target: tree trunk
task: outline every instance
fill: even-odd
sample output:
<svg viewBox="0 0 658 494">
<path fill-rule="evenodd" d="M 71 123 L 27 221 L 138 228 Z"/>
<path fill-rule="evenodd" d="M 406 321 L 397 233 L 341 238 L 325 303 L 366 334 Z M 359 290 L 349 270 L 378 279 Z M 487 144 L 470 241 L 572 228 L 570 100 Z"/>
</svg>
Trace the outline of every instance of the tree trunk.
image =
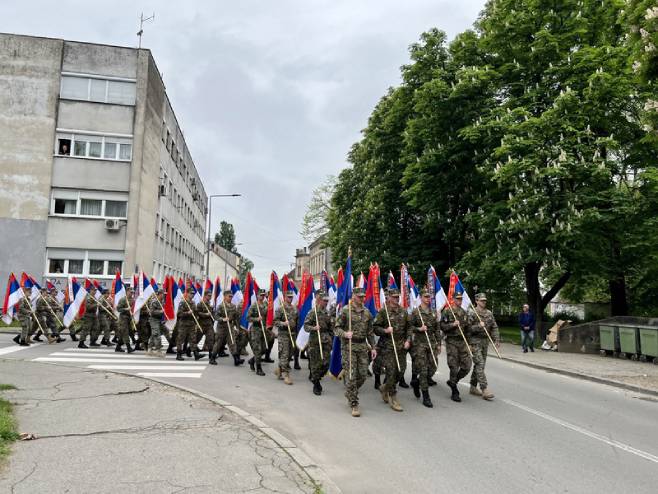
<svg viewBox="0 0 658 494">
<path fill-rule="evenodd" d="M 611 316 L 624 316 L 628 315 L 628 305 L 626 293 L 625 273 L 621 269 L 611 274 L 612 275 L 608 281 L 611 304 Z M 619 261 L 621 256 L 619 244 L 617 241 L 613 241 L 612 250 L 612 265 L 616 267 L 621 265 Z"/>
<path fill-rule="evenodd" d="M 563 273 L 556 283 L 548 290 L 544 296 L 541 295 L 539 276 L 541 265 L 539 262 L 533 262 L 525 265 L 524 268 L 528 304 L 535 315 L 536 321 L 536 330 L 542 341 L 546 339 L 546 333 L 543 322 L 544 310 L 550 302 L 565 285 L 571 276 L 570 272 Z"/>
</svg>

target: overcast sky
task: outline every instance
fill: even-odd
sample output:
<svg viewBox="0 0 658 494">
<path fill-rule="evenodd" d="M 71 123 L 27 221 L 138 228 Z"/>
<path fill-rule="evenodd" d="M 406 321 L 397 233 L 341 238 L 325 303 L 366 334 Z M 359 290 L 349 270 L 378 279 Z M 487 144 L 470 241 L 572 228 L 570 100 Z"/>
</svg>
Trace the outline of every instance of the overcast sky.
<svg viewBox="0 0 658 494">
<path fill-rule="evenodd" d="M 0 31 L 136 47 L 139 13 L 155 14 L 155 21 L 145 25 L 143 47 L 151 49 L 165 82 L 167 91 L 208 194 L 241 193 L 243 198 L 218 198 L 213 201 L 213 231 L 223 218 L 235 225 L 240 251 L 255 262 L 254 273 L 264 286 L 272 268 L 282 275 L 294 260 L 295 248 L 305 244 L 299 233 L 302 218 L 313 188 L 328 174 L 336 174 L 347 165 L 345 156 L 366 125 L 369 114 L 386 89 L 399 83 L 399 67 L 408 61 L 408 46 L 430 27 L 445 30 L 449 38 L 471 26 L 486 1 L 480 0 L 217 0 L 176 2 L 115 0 L 111 2 L 14 0 L 0 2 Z"/>
</svg>

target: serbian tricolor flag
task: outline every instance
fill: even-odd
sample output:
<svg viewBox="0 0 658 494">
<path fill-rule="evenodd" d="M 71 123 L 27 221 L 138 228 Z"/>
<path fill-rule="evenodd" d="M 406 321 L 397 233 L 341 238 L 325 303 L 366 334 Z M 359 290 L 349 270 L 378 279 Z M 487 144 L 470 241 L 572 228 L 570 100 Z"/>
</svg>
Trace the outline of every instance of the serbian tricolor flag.
<svg viewBox="0 0 658 494">
<path fill-rule="evenodd" d="M 390 270 L 389 273 L 387 280 L 387 288 L 392 289 L 398 289 L 395 278 L 392 272 Z"/>
<path fill-rule="evenodd" d="M 7 289 L 5 295 L 2 312 L 2 319 L 7 324 L 11 324 L 15 312 L 14 308 L 25 295 L 21 287 L 14 274 L 10 273 L 8 280 Z"/>
<path fill-rule="evenodd" d="M 359 276 L 357 280 L 356 287 L 361 288 L 365 290 L 366 288 L 366 279 L 364 276 L 363 272 L 360 272 Z"/>
<path fill-rule="evenodd" d="M 201 302 L 202 296 L 202 287 L 200 282 L 197 281 L 189 284 L 194 288 L 194 294 L 192 299 L 194 303 L 194 304 L 198 304 Z"/>
<path fill-rule="evenodd" d="M 154 278 L 151 278 L 150 283 L 153 290 L 153 294 L 154 292 L 156 295 L 159 290 L 158 284 Z"/>
<path fill-rule="evenodd" d="M 115 308 L 117 307 L 120 300 L 126 297 L 126 292 L 125 287 L 122 281 L 120 272 L 118 270 L 115 275 L 115 279 L 113 280 L 111 292 L 112 296 L 112 300 Z"/>
<path fill-rule="evenodd" d="M 300 298 L 298 324 L 298 334 L 296 340 L 297 348 L 304 349 L 308 343 L 310 335 L 304 328 L 304 322 L 308 314 L 313 308 L 315 302 L 314 297 L 314 283 L 312 275 L 308 274 L 303 283 L 302 289 L 300 293 Z"/>
<path fill-rule="evenodd" d="M 420 294 L 418 289 L 414 281 L 407 271 L 407 278 L 408 298 L 409 302 L 408 311 L 410 313 L 415 309 L 420 306 L 421 300 Z"/>
<path fill-rule="evenodd" d="M 281 281 L 281 287 L 283 291 L 293 291 L 294 293 L 293 299 L 291 303 L 295 306 L 298 306 L 299 302 L 299 293 L 297 288 L 293 280 L 289 278 L 285 273 Z"/>
<path fill-rule="evenodd" d="M 28 298 L 30 302 L 33 309 L 36 309 L 36 302 L 38 298 L 39 294 L 39 289 L 32 277 L 23 272 L 21 276 L 21 280 L 20 284 L 23 291 Z"/>
<path fill-rule="evenodd" d="M 266 323 L 266 327 L 269 328 L 273 327 L 275 314 L 279 307 L 281 307 L 283 303 L 283 295 L 281 286 L 277 275 L 275 271 L 272 271 L 270 278 L 270 286 L 269 290 Z"/>
<path fill-rule="evenodd" d="M 133 317 L 137 323 L 139 320 L 141 308 L 143 307 L 154 293 L 154 291 L 150 281 L 146 274 L 141 271 L 137 283 L 137 295 L 134 302 L 133 311 Z"/>
<path fill-rule="evenodd" d="M 248 313 L 250 306 L 251 308 L 252 303 L 256 301 L 255 281 L 252 276 L 250 271 L 248 272 L 246 277 L 242 309 L 241 314 L 240 323 L 243 328 L 249 329 Z"/>
<path fill-rule="evenodd" d="M 66 328 L 69 328 L 72 323 L 80 313 L 82 307 L 84 307 L 87 294 L 87 290 L 79 284 L 75 278 L 69 278 L 64 301 L 64 310 L 63 323 Z"/>
<path fill-rule="evenodd" d="M 172 331 L 176 323 L 178 306 L 180 302 L 181 296 L 178 285 L 171 276 L 166 276 L 164 282 L 163 287 L 165 291 L 165 295 L 163 307 L 163 313 L 165 321 L 165 326 Z"/>
<path fill-rule="evenodd" d="M 222 296 L 222 289 L 219 276 L 217 276 L 214 283 L 215 284 L 211 283 L 210 289 L 211 293 L 210 305 L 214 310 L 218 305 L 218 301 Z M 207 280 L 207 284 L 210 282 Z"/>
<path fill-rule="evenodd" d="M 450 276 L 450 283 L 449 288 L 448 299 L 451 305 L 455 303 L 454 300 L 454 294 L 457 292 L 461 292 L 463 296 L 461 306 L 464 310 L 468 310 L 472 303 L 468 294 L 461 283 L 457 274 L 453 271 Z"/>
<path fill-rule="evenodd" d="M 348 254 L 345 270 L 339 269 L 337 283 L 338 283 L 337 294 L 337 315 L 341 308 L 346 305 L 351 300 L 352 294 L 351 252 Z M 339 378 L 342 371 L 342 358 L 340 338 L 334 336 L 330 361 L 330 372 L 334 377 Z"/>
<path fill-rule="evenodd" d="M 64 295 L 63 291 L 59 289 L 49 280 L 47 280 L 47 289 L 49 292 L 54 289 L 55 290 L 56 290 L 55 298 L 58 303 L 61 304 L 64 299 Z"/>
<path fill-rule="evenodd" d="M 428 279 L 427 283 L 432 299 L 432 307 L 437 313 L 437 317 L 448 301 L 448 297 L 446 295 L 444 290 L 441 285 L 435 270 L 432 265 L 428 270 Z"/>
<path fill-rule="evenodd" d="M 239 279 L 234 277 L 231 281 L 231 285 L 230 287 L 232 294 L 231 303 L 237 306 L 241 305 L 243 301 L 243 293 L 241 289 Z"/>
<path fill-rule="evenodd" d="M 328 304 L 330 307 L 336 304 L 337 293 L 336 284 L 334 280 L 333 276 L 326 275 L 325 281 L 325 290 L 329 297 L 329 301 Z M 324 273 L 326 274 L 326 270 Z"/>
</svg>

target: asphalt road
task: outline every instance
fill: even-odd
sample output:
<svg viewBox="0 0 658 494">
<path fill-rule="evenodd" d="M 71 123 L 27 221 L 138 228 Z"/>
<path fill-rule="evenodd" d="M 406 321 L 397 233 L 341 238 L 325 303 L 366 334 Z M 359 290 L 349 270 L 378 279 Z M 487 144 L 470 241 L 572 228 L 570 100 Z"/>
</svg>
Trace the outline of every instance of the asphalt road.
<svg viewBox="0 0 658 494">
<path fill-rule="evenodd" d="M 244 367 L 234 368 L 230 358 L 219 359 L 219 366 L 202 367 L 187 377 L 168 377 L 162 379 L 202 391 L 240 406 L 277 429 L 306 451 L 345 493 L 458 492 L 484 491 L 549 493 L 562 492 L 654 492 L 658 483 L 658 399 L 598 384 L 533 369 L 489 357 L 486 373 L 496 398 L 492 403 L 469 395 L 467 386 L 462 388 L 463 403 L 449 401 L 449 390 L 445 384 L 447 370 L 443 354 L 437 379 L 440 384 L 431 389 L 434 409 L 424 408 L 409 390 L 400 390 L 399 397 L 405 412 L 396 413 L 382 402 L 371 378 L 362 388 L 361 399 L 362 418 L 352 418 L 343 393 L 343 383 L 325 378 L 323 397 L 313 396 L 306 370 L 293 371 L 294 386 L 287 386 L 273 376 L 274 363 L 264 365 L 267 376 L 259 377 Z M 55 352 L 78 355 L 71 342 L 57 345 L 41 345 L 7 353 L 13 346 L 8 335 L 0 335 L 0 358 L 47 358 Z M 72 358 L 60 363 L 67 365 L 99 365 L 91 362 L 77 362 Z M 129 359 L 144 360 L 148 357 L 134 355 L 118 358 L 124 365 Z M 102 360 L 110 353 L 88 352 Z"/>
</svg>

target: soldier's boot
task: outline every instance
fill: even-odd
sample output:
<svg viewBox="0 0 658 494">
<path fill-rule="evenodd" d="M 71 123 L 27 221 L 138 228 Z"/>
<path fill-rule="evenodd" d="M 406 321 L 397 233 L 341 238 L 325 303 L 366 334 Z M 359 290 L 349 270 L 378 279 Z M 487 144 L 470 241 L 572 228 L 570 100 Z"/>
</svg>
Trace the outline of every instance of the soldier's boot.
<svg viewBox="0 0 658 494">
<path fill-rule="evenodd" d="M 240 358 L 240 354 L 238 353 L 232 355 L 234 360 L 234 366 L 238 366 L 242 365 L 245 361 L 245 360 Z"/>
<path fill-rule="evenodd" d="M 100 342 L 100 345 L 106 345 L 108 341 L 105 337 L 103 337 Z"/>
<path fill-rule="evenodd" d="M 182 355 L 183 353 L 184 352 L 180 351 L 181 350 L 177 351 L 177 355 L 176 360 L 179 361 L 183 361 L 185 360 Z"/>
<path fill-rule="evenodd" d="M 304 350 L 299 354 L 299 358 L 304 360 L 308 360 L 308 356 L 306 350 Z"/>
<path fill-rule="evenodd" d="M 404 411 L 400 404 L 397 400 L 397 395 L 395 394 L 391 394 L 389 399 L 389 403 L 390 407 L 395 411 L 400 412 Z"/>
<path fill-rule="evenodd" d="M 195 361 L 197 361 L 205 357 L 207 355 L 202 353 L 201 352 L 200 354 L 198 349 L 195 349 L 193 353 L 194 353 L 194 357 Z"/>
<path fill-rule="evenodd" d="M 31 344 L 32 342 L 31 337 L 32 336 L 28 334 L 26 338 L 26 343 Z"/>
<path fill-rule="evenodd" d="M 389 393 L 384 389 L 386 388 L 381 388 L 380 391 L 381 396 L 384 403 L 389 403 L 390 399 Z"/>
<path fill-rule="evenodd" d="M 262 362 L 267 363 L 274 363 L 274 361 L 271 357 L 270 354 L 272 349 L 273 348 L 269 347 L 268 348 L 266 351 L 264 357 L 266 357 L 262 359 Z"/>
<path fill-rule="evenodd" d="M 174 344 L 170 342 L 166 351 L 166 354 L 172 354 L 177 353 L 173 351 L 174 345 Z"/>
<path fill-rule="evenodd" d="M 457 388 L 457 384 L 456 384 L 451 381 L 447 381 L 446 384 L 450 387 L 452 391 L 451 396 L 451 400 L 457 402 L 461 402 L 461 400 L 459 392 Z"/>
<path fill-rule="evenodd" d="M 483 394 L 477 387 L 477 386 L 472 385 L 471 384 L 469 393 L 472 395 L 478 396 L 482 396 Z"/>
<path fill-rule="evenodd" d="M 352 417 L 359 417 L 361 416 L 357 402 L 352 402 L 351 407 L 351 413 Z"/>
<path fill-rule="evenodd" d="M 415 375 L 410 382 L 411 386 L 412 386 L 414 395 L 416 398 L 420 398 L 421 395 L 420 390 L 420 384 L 418 379 Z"/>
<path fill-rule="evenodd" d="M 430 398 L 429 391 L 427 390 L 423 390 L 422 393 L 422 403 L 424 406 L 429 408 L 433 408 L 433 404 Z"/>
<path fill-rule="evenodd" d="M 380 389 L 381 383 L 381 378 L 380 374 L 376 373 L 374 375 L 374 388 L 378 390 Z"/>
<path fill-rule="evenodd" d="M 129 342 L 128 344 L 126 344 L 127 349 L 127 353 L 130 353 L 128 354 L 135 352 L 136 349 L 130 346 Z"/>
<path fill-rule="evenodd" d="M 437 382 L 433 380 L 431 376 L 428 375 L 428 385 L 431 386 L 436 386 L 437 384 Z"/>
<path fill-rule="evenodd" d="M 209 364 L 212 365 L 217 365 L 216 358 L 215 359 L 215 355 L 212 351 L 209 355 Z"/>
<path fill-rule="evenodd" d="M 101 346 L 97 341 L 96 342 L 97 338 L 90 341 L 90 347 L 99 347 Z"/>
<path fill-rule="evenodd" d="M 282 374 L 281 369 L 278 365 L 273 372 L 274 374 L 277 378 L 277 380 L 282 380 L 283 378 Z"/>
<path fill-rule="evenodd" d="M 120 341 L 116 343 L 115 352 L 125 353 L 125 351 L 122 347 L 122 343 Z"/>
<path fill-rule="evenodd" d="M 135 347 L 133 349 L 141 351 L 146 349 L 142 347 L 142 343 L 141 340 L 136 340 Z"/>
<path fill-rule="evenodd" d="M 20 334 L 17 334 L 13 339 L 13 341 L 17 344 L 21 343 L 20 342 Z"/>
<path fill-rule="evenodd" d="M 222 357 L 228 357 L 229 355 L 225 350 L 225 346 L 221 348 L 217 356 L 221 358 Z"/>
<path fill-rule="evenodd" d="M 289 374 L 289 373 L 286 372 L 284 376 L 284 383 L 287 385 L 292 385 L 293 383 L 293 382 Z"/>
<path fill-rule="evenodd" d="M 118 337 L 115 335 L 110 341 L 113 343 L 117 343 L 118 341 Z"/>
<path fill-rule="evenodd" d="M 315 380 L 314 382 L 313 380 L 313 393 L 318 396 L 320 396 L 322 392 L 322 388 L 319 380 Z"/>
<path fill-rule="evenodd" d="M 81 339 L 78 345 L 78 348 L 84 349 L 88 349 L 89 347 L 83 342 L 85 341 Z"/>
<path fill-rule="evenodd" d="M 294 355 L 294 369 L 297 370 L 301 370 L 301 367 L 299 363 L 299 359 L 300 353 L 299 349 L 296 349 Z"/>
<path fill-rule="evenodd" d="M 486 388 L 482 390 L 482 398 L 485 400 L 489 401 L 493 400 L 494 396 L 494 394 L 490 392 L 488 388 Z"/>
<path fill-rule="evenodd" d="M 33 339 L 35 341 L 41 342 L 42 341 L 41 336 L 43 334 L 41 330 L 38 330 L 36 333 L 36 334 Z"/>
<path fill-rule="evenodd" d="M 402 376 L 399 381 L 398 385 L 402 388 L 406 388 L 405 389 L 409 388 L 409 386 L 406 382 L 404 376 Z"/>
<path fill-rule="evenodd" d="M 257 362 L 256 363 L 256 374 L 259 376 L 265 376 L 265 374 L 262 369 L 261 362 L 259 361 Z"/>
<path fill-rule="evenodd" d="M 252 372 L 255 371 L 255 359 L 256 358 L 252 357 L 248 360 L 248 362 L 250 369 Z"/>
<path fill-rule="evenodd" d="M 184 352 L 188 358 L 191 358 L 192 356 L 192 350 L 191 345 L 186 345 L 188 344 L 184 345 L 185 350 Z"/>
<path fill-rule="evenodd" d="M 23 339 L 20 339 L 19 344 L 19 346 L 30 346 L 30 342 L 29 344 L 26 340 Z"/>
<path fill-rule="evenodd" d="M 104 343 L 100 342 L 103 344 L 108 347 L 109 347 L 113 346 L 112 342 L 108 339 L 107 340 L 106 338 Z"/>
<path fill-rule="evenodd" d="M 71 332 L 70 335 L 71 340 L 75 342 L 79 340 L 78 339 L 75 334 L 76 333 Z"/>
</svg>

